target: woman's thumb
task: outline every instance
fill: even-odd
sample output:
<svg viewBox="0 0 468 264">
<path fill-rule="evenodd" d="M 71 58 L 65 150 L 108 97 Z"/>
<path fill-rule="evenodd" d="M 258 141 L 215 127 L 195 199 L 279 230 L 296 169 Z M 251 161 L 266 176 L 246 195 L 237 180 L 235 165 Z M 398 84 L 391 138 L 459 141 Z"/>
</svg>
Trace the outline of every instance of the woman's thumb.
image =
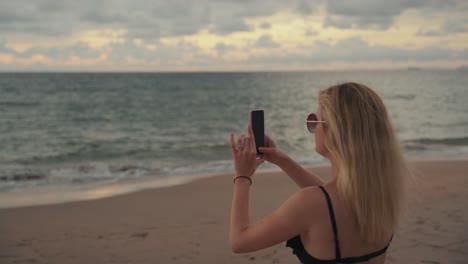
<svg viewBox="0 0 468 264">
<path fill-rule="evenodd" d="M 272 148 L 264 147 L 260 147 L 258 148 L 260 152 L 264 153 L 266 154 L 271 153 L 275 150 Z"/>
</svg>

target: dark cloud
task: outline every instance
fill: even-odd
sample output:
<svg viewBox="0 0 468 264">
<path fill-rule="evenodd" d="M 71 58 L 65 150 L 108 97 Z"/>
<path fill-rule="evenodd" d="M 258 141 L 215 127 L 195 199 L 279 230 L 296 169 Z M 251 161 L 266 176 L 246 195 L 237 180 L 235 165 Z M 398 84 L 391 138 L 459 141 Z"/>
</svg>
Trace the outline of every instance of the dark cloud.
<svg viewBox="0 0 468 264">
<path fill-rule="evenodd" d="M 436 37 L 437 37 L 445 35 L 444 33 L 437 29 L 437 30 L 432 29 L 424 30 L 421 29 L 416 32 L 416 36 Z"/>
<path fill-rule="evenodd" d="M 415 34 L 418 36 L 425 36 L 434 37 L 445 36 L 459 33 L 463 33 L 468 32 L 468 19 L 447 19 L 441 27 L 437 29 L 421 29 Z"/>
<path fill-rule="evenodd" d="M 33 2 L 25 0 L 16 0 L 14 1 L 4 1 L 0 2 L 0 34 L 6 35 L 13 34 L 44 35 L 42 36 L 61 36 L 68 35 L 75 29 L 74 24 L 76 14 L 82 14 L 84 6 L 76 5 L 76 2 L 66 1 L 56 1 L 38 0 Z"/>
<path fill-rule="evenodd" d="M 271 28 L 271 24 L 267 22 L 262 23 L 260 24 L 260 28 L 265 29 L 270 29 Z"/>
<path fill-rule="evenodd" d="M 72 45 L 64 46 L 57 46 L 49 48 L 33 47 L 21 52 L 18 52 L 5 46 L 7 45 L 6 41 L 0 42 L 0 52 L 10 54 L 18 58 L 30 58 L 34 55 L 40 54 L 53 59 L 64 61 L 74 56 L 82 58 L 96 58 L 100 56 L 101 52 L 93 49 L 84 43 L 80 43 Z"/>
<path fill-rule="evenodd" d="M 393 17 L 378 16 L 356 17 L 341 17 L 327 16 L 323 24 L 324 27 L 333 27 L 341 29 L 349 29 L 353 28 L 364 29 L 371 29 L 384 30 L 390 27 L 393 23 Z"/>
<path fill-rule="evenodd" d="M 42 54 L 50 58 L 59 60 L 64 61 L 74 56 L 85 59 L 88 58 L 98 58 L 102 53 L 98 51 L 91 48 L 87 45 L 83 43 L 79 43 L 74 45 L 66 46 L 59 46 L 48 48 L 44 48 L 34 47 L 27 50 L 23 52 L 17 53 L 17 57 L 22 58 L 29 58 L 36 54 Z"/>
<path fill-rule="evenodd" d="M 463 0 L 349 0 L 310 1 L 304 0 L 283 1 L 265 0 L 170 0 L 83 0 L 77 1 L 65 0 L 61 1 L 49 0 L 16 0 L 0 2 L 0 34 L 6 35 L 23 33 L 49 36 L 68 35 L 79 30 L 104 28 L 127 29 L 130 37 L 139 37 L 150 40 L 163 36 L 177 36 L 194 34 L 202 30 L 208 30 L 214 33 L 224 35 L 236 32 L 254 30 L 246 23 L 247 19 L 269 16 L 284 11 L 292 11 L 299 15 L 308 15 L 314 12 L 321 4 L 325 7 L 328 16 L 324 21 L 325 26 L 345 29 L 350 28 L 362 28 L 385 29 L 391 26 L 395 18 L 407 9 L 416 8 L 440 12 L 444 10 L 452 9 L 468 8 Z M 261 28 L 269 28 L 268 24 L 263 24 Z"/>
<path fill-rule="evenodd" d="M 416 50 L 409 50 L 383 45 L 369 45 L 366 41 L 359 37 L 353 37 L 339 41 L 334 45 L 322 42 L 318 42 L 319 47 L 318 52 L 311 56 L 312 59 L 317 62 L 327 62 L 331 60 L 342 61 L 382 61 L 386 60 L 391 61 L 407 61 L 412 60 L 425 61 L 429 61 L 441 59 L 448 59 L 453 58 L 457 55 L 456 51 L 435 46 L 427 47 Z"/>
<path fill-rule="evenodd" d="M 271 35 L 265 34 L 258 38 L 254 45 L 254 47 L 265 48 L 274 48 L 279 46 L 279 44 L 273 41 Z"/>
<path fill-rule="evenodd" d="M 95 11 L 97 10 L 93 10 L 79 17 L 81 20 L 98 24 L 107 24 L 122 23 L 129 22 L 126 17 L 125 17 L 121 14 L 108 14 Z"/>
<path fill-rule="evenodd" d="M 212 32 L 222 35 L 230 34 L 230 33 L 242 31 L 249 31 L 253 30 L 252 28 L 247 25 L 243 19 L 235 18 L 237 19 L 227 20 L 220 20 L 218 21 L 220 22 L 214 23 L 213 27 Z"/>
<path fill-rule="evenodd" d="M 296 9 L 300 14 L 307 15 L 311 14 L 315 9 L 315 7 L 312 1 L 302 0 L 300 0 L 297 2 Z"/>
<path fill-rule="evenodd" d="M 328 0 L 311 1 L 303 0 L 282 1 L 264 0 L 172 0 L 83 0 L 79 1 L 63 0 L 15 0 L 0 2 L 0 36 L 4 37 L 0 44 L 0 52 L 10 54 L 18 58 L 29 58 L 35 54 L 41 54 L 57 60 L 66 60 L 74 55 L 83 58 L 95 58 L 104 52 L 108 54 L 109 62 L 116 65 L 125 64 L 128 56 L 148 63 L 156 61 L 162 65 L 177 67 L 176 62 L 191 56 L 194 64 L 201 66 L 219 63 L 224 64 L 223 56 L 226 52 L 237 49 L 222 41 L 211 48 L 216 52 L 216 56 L 208 55 L 193 44 L 181 41 L 175 46 L 163 44 L 158 40 L 162 37 L 181 36 L 195 34 L 203 30 L 222 35 L 255 30 L 249 23 L 249 19 L 266 17 L 284 11 L 290 11 L 300 16 L 313 14 L 319 6 L 325 8 L 326 16 L 323 22 L 323 26 L 344 29 L 369 29 L 384 30 L 392 27 L 396 18 L 407 10 L 416 9 L 428 15 L 433 13 L 444 14 L 462 13 L 468 10 L 467 1 L 457 0 Z M 363 39 L 356 37 L 339 41 L 335 44 L 318 42 L 318 48 L 298 48 L 302 50 L 314 50 L 313 54 L 306 55 L 292 52 L 288 55 L 254 56 L 243 63 L 262 63 L 273 62 L 289 64 L 300 63 L 312 65 L 336 61 L 398 61 L 413 60 L 426 61 L 457 58 L 467 58 L 468 50 L 457 51 L 442 47 L 432 46 L 416 50 L 408 50 L 382 45 L 370 45 Z M 16 34 L 33 38 L 38 35 L 47 36 L 66 36 L 82 30 L 110 29 L 127 30 L 124 42 L 112 44 L 100 53 L 82 43 L 65 46 L 58 43 L 56 48 L 43 48 L 33 47 L 21 53 L 6 47 L 8 39 Z M 467 19 L 454 17 L 448 18 L 440 27 L 430 28 L 422 27 L 417 34 L 421 36 L 442 36 L 467 32 Z M 266 49 L 279 47 L 278 43 L 274 42 L 271 35 L 265 34 L 260 37 L 246 49 L 257 47 Z M 148 50 L 132 42 L 132 38 L 142 38 L 146 44 L 155 44 L 156 50 Z M 314 36 L 318 34 L 314 29 L 318 25 L 314 25 L 305 31 L 305 35 Z M 258 25 L 262 29 L 269 29 L 273 26 L 266 21 Z"/>
<path fill-rule="evenodd" d="M 221 57 L 222 56 L 228 51 L 233 50 L 235 50 L 235 47 L 228 45 L 227 45 L 222 42 L 218 42 L 215 46 L 214 48 L 217 52 L 217 55 Z"/>
<path fill-rule="evenodd" d="M 370 16 L 392 17 L 398 15 L 406 9 L 415 7 L 422 6 L 426 3 L 431 2 L 424 0 L 415 0 L 411 1 L 403 0 L 394 0 L 390 1 L 382 0 L 350 0 L 346 1 L 336 0 L 328 0 L 327 3 L 327 10 L 329 14 L 333 15 L 337 15 L 349 17 Z"/>
<path fill-rule="evenodd" d="M 307 29 L 305 33 L 306 36 L 317 36 L 320 34 L 315 30 L 311 29 Z"/>
<path fill-rule="evenodd" d="M 126 64 L 127 56 L 130 56 L 136 59 L 149 63 L 157 61 L 159 64 L 167 66 L 177 66 L 177 62 L 187 55 L 194 56 L 203 52 L 197 47 L 190 43 L 184 41 L 180 41 L 175 45 L 165 45 L 162 43 L 155 43 L 156 49 L 154 50 L 149 50 L 139 46 L 129 40 L 123 43 L 114 43 L 111 48 L 108 57 L 110 62 L 115 63 Z"/>
<path fill-rule="evenodd" d="M 390 1 L 380 0 L 356 0 L 346 1 L 332 0 L 327 2 L 327 15 L 323 23 L 324 27 L 333 27 L 343 29 L 350 29 L 354 28 L 365 29 L 387 29 L 393 24 L 394 18 L 402 13 L 406 9 L 414 6 L 420 4 L 421 1 L 408 1 L 394 0 Z"/>
<path fill-rule="evenodd" d="M 420 9 L 426 12 L 440 12 L 447 9 L 455 10 L 460 6 L 465 6 L 465 2 L 461 0 L 394 0 L 390 1 L 386 0 L 349 0 L 345 1 L 339 0 L 330 0 L 326 2 L 327 16 L 324 22 L 324 27 L 334 27 L 342 29 L 349 29 L 353 28 L 364 29 L 373 29 L 384 30 L 391 27 L 396 17 L 409 9 Z"/>
<path fill-rule="evenodd" d="M 195 1 L 187 0 L 174 0 L 170 1 L 162 0 L 83 0 L 77 1 L 65 0 L 61 1 L 45 0 L 30 1 L 26 0 L 17 0 L 13 1 L 1 1 L 0 6 L 0 34 L 19 34 L 23 33 L 50 36 L 65 35 L 81 30 L 102 28 L 127 29 L 130 36 L 152 39 L 164 36 L 175 36 L 195 34 L 201 30 L 206 29 L 214 33 L 224 35 L 241 31 L 251 31 L 252 29 L 245 21 L 250 18 L 270 16 L 281 11 L 290 10 L 299 14 L 310 13 L 317 3 L 313 5 L 304 0 L 284 1 L 262 0 L 253 1 L 249 0 L 199 0 Z"/>
<path fill-rule="evenodd" d="M 79 30 L 104 28 L 127 29 L 130 36 L 152 39 L 164 36 L 175 36 L 195 34 L 201 30 L 207 29 L 215 33 L 224 35 L 235 32 L 253 30 L 246 24 L 246 19 L 271 15 L 290 7 L 288 3 L 281 1 L 238 1 L 200 0 L 196 1 L 184 0 L 175 0 L 171 1 L 161 0 L 154 1 L 144 0 L 88 0 L 74 1 L 66 0 L 62 1 L 42 0 L 33 1 L 21 0 L 14 1 L 1 1 L 0 6 L 0 34 L 18 34 L 23 33 L 52 36 L 70 34 Z"/>
<path fill-rule="evenodd" d="M 302 49 L 311 50 L 309 54 L 293 52 L 287 54 L 281 53 L 273 53 L 263 56 L 254 55 L 236 64 L 251 65 L 264 65 L 267 69 L 273 65 L 288 67 L 292 65 L 313 66 L 318 66 L 334 62 L 379 62 L 384 61 L 403 62 L 449 60 L 453 59 L 468 60 L 468 49 L 456 50 L 434 46 L 411 50 L 382 45 L 370 45 L 360 37 L 352 37 L 333 44 L 318 41 L 315 46 Z M 212 48 L 219 53 L 214 56 L 206 54 L 199 48 L 190 43 L 181 41 L 175 46 L 156 43 L 156 50 L 148 50 L 130 41 L 122 43 L 114 43 L 109 50 L 107 65 L 116 68 L 122 67 L 128 69 L 136 66 L 128 65 L 126 57 L 130 56 L 143 62 L 140 66 L 153 70 L 175 69 L 181 66 L 178 63 L 188 55 L 193 59 L 183 65 L 200 69 L 220 69 L 232 66 L 232 62 L 225 61 L 222 54 L 234 48 L 221 42 Z M 52 56 L 58 56 L 65 60 L 71 53 L 53 49 L 45 50 L 32 49 L 23 53 L 17 53 L 11 50 L 7 52 L 23 57 L 31 56 L 37 51 Z M 72 66 L 64 68 L 51 68 L 46 65 L 40 65 L 25 66 L 15 64 L 7 65 L 9 70 L 16 69 L 33 69 L 40 66 L 40 70 L 84 70 L 83 66 Z M 84 46 L 68 47 L 75 50 L 74 54 L 82 54 L 87 52 L 88 47 Z M 0 52 L 5 52 L 5 43 L 0 42 Z M 97 64 L 93 69 L 103 70 Z M 91 52 L 88 57 L 93 57 Z"/>
<path fill-rule="evenodd" d="M 319 46 L 308 49 L 314 52 L 308 55 L 294 53 L 283 55 L 277 55 L 273 53 L 268 56 L 253 56 L 243 62 L 247 64 L 255 63 L 260 64 L 265 64 L 274 63 L 287 65 L 292 64 L 319 65 L 334 62 L 353 62 L 392 61 L 396 62 L 407 61 L 429 61 L 453 59 L 468 59 L 468 49 L 462 50 L 454 50 L 447 48 L 443 48 L 436 46 L 431 46 L 420 49 L 410 50 L 382 45 L 369 45 L 366 41 L 359 37 L 353 37 L 339 41 L 335 44 L 331 44 L 319 41 L 315 43 Z"/>
<path fill-rule="evenodd" d="M 0 53 L 12 54 L 15 55 L 16 53 L 16 51 L 7 47 L 7 41 L 4 39 L 0 39 Z"/>
<path fill-rule="evenodd" d="M 468 32 L 468 26 L 467 28 L 468 23 L 468 19 L 463 19 L 457 20 L 453 19 L 449 19 L 445 21 L 442 27 L 442 29 L 444 32 L 451 33 L 463 33 Z"/>
</svg>

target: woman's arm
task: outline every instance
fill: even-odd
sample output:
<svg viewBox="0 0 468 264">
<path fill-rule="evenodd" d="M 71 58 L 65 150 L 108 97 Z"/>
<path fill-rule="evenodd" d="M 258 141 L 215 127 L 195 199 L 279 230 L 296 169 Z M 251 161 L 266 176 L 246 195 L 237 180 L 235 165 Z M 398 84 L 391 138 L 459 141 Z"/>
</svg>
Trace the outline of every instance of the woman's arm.
<svg viewBox="0 0 468 264">
<path fill-rule="evenodd" d="M 286 154 L 281 161 L 277 165 L 297 184 L 301 189 L 306 187 L 322 185 L 323 181 L 317 176 L 305 169 Z"/>
<path fill-rule="evenodd" d="M 306 187 L 315 186 L 323 184 L 322 180 L 317 176 L 306 170 L 277 147 L 275 143 L 269 136 L 265 134 L 265 147 L 260 147 L 259 151 L 263 153 L 263 157 L 265 160 L 278 166 L 292 179 L 296 182 L 296 183 L 301 189 Z"/>
<path fill-rule="evenodd" d="M 240 178 L 236 181 L 234 185 L 234 190 L 231 209 L 230 230 L 230 242 L 233 252 L 236 252 L 238 247 L 239 236 L 244 230 L 248 228 L 249 224 L 249 197 L 250 183 L 245 179 Z"/>
<path fill-rule="evenodd" d="M 279 208 L 273 213 L 252 225 L 249 224 L 249 199 L 250 181 L 248 181 L 252 176 L 257 168 L 266 158 L 266 154 L 262 156 L 258 161 L 256 158 L 256 149 L 252 127 L 248 126 L 249 138 L 241 135 L 236 146 L 233 134 L 231 132 L 231 149 L 233 154 L 235 173 L 234 192 L 231 211 L 230 238 L 230 244 L 234 253 L 246 253 L 273 246 L 294 236 L 307 229 L 313 216 L 317 215 L 317 202 L 322 203 L 323 199 L 317 199 L 312 195 L 320 193 L 315 188 L 301 189 L 293 195 Z M 276 161 L 285 160 L 282 164 L 285 168 L 284 170 L 293 175 L 304 175 L 305 170 L 296 163 L 291 160 L 283 159 L 288 155 L 275 155 Z M 302 177 L 294 177 L 301 185 L 309 183 Z M 239 176 L 244 176 L 249 179 L 241 178 L 235 179 Z"/>
</svg>

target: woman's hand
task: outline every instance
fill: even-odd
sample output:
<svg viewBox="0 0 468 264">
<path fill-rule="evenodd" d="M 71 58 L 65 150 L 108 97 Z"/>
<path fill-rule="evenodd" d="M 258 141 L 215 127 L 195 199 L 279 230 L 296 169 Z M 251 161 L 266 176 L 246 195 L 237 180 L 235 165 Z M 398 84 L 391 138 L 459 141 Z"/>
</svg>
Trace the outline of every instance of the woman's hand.
<svg viewBox="0 0 468 264">
<path fill-rule="evenodd" d="M 236 147 L 234 135 L 232 132 L 230 136 L 232 155 L 233 153 L 235 172 L 235 177 L 240 176 L 245 176 L 252 177 L 256 169 L 260 164 L 264 162 L 265 158 L 263 156 L 257 159 L 257 154 L 253 131 L 250 125 L 248 127 L 249 138 L 242 134 L 238 137 L 237 142 L 237 147 Z"/>
<path fill-rule="evenodd" d="M 271 138 L 266 134 L 265 135 L 264 139 L 265 145 L 265 147 L 260 147 L 259 150 L 263 155 L 264 159 L 269 162 L 275 164 L 279 166 L 279 163 L 287 158 L 287 155 L 279 149 Z"/>
</svg>

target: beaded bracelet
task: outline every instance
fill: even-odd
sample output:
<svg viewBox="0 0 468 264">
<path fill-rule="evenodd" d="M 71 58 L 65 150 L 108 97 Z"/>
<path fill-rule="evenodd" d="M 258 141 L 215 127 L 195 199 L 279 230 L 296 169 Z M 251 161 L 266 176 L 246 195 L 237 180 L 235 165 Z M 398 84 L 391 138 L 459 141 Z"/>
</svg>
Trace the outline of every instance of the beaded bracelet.
<svg viewBox="0 0 468 264">
<path fill-rule="evenodd" d="M 234 178 L 233 182 L 235 183 L 236 179 L 241 178 L 245 178 L 249 180 L 250 181 L 250 185 L 252 185 L 252 181 L 250 177 L 246 176 L 238 176 Z"/>
</svg>

